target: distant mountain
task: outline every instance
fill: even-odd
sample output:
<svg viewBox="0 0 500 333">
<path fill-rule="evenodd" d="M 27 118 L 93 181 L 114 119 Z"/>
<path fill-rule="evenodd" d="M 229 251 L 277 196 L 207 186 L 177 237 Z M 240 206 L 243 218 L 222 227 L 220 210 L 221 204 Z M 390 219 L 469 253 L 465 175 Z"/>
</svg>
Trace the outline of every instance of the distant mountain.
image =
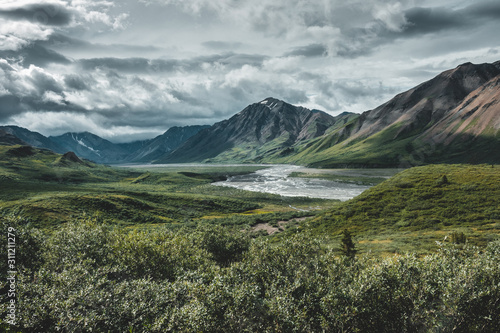
<svg viewBox="0 0 500 333">
<path fill-rule="evenodd" d="M 151 162 L 174 150 L 185 141 L 202 130 L 209 127 L 208 125 L 195 125 L 193 126 L 189 126 L 179 127 L 175 126 L 168 129 L 165 133 L 150 140 L 139 142 L 136 142 L 142 145 L 132 151 L 134 152 L 127 157 L 127 162 Z M 123 144 L 127 146 L 131 144 Z"/>
<path fill-rule="evenodd" d="M 0 145 L 27 145 L 27 143 L 22 140 L 18 138 L 14 135 L 7 132 L 3 129 L 0 129 Z"/>
<path fill-rule="evenodd" d="M 35 147 L 48 149 L 61 154 L 68 152 L 74 152 L 79 157 L 93 161 L 97 163 L 148 163 L 173 150 L 189 138 L 208 126 L 197 126 L 191 126 L 179 127 L 175 126 L 169 129 L 164 133 L 152 139 L 127 143 L 113 143 L 94 134 L 88 132 L 76 133 L 68 133 L 58 136 L 52 136 L 48 138 L 37 132 L 34 132 L 18 126 L 0 126 L 0 144 L 11 145 L 16 144 L 29 145 Z"/>
<path fill-rule="evenodd" d="M 39 148 L 46 148 L 58 153 L 62 153 L 66 152 L 63 147 L 52 141 L 48 138 L 37 132 L 34 132 L 24 128 L 17 126 L 10 125 L 8 126 L 0 126 L 0 129 L 5 131 L 5 132 L 14 136 L 21 140 L 26 144 Z"/>
<path fill-rule="evenodd" d="M 89 132 L 83 132 L 81 133 L 66 133 L 62 135 L 49 137 L 49 139 L 64 148 L 65 152 L 71 151 L 83 158 L 99 163 L 117 163 L 126 159 L 130 152 L 120 146 Z"/>
<path fill-rule="evenodd" d="M 262 101 L 249 106 L 229 119 L 217 123 L 212 126 L 201 131 L 192 137 L 174 151 L 157 160 L 158 163 L 201 162 L 260 162 L 265 161 L 267 156 L 275 154 L 284 155 L 293 154 L 293 145 L 322 135 L 332 126 L 336 123 L 337 119 L 321 111 L 313 110 L 295 106 L 274 98 L 267 98 Z"/>
</svg>

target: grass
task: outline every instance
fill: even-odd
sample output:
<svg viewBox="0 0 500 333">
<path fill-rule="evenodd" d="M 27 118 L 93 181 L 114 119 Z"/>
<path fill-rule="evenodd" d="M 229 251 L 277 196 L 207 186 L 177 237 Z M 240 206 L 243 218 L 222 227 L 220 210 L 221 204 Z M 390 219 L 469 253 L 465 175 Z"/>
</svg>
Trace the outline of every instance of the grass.
<svg viewBox="0 0 500 333">
<path fill-rule="evenodd" d="M 301 197 L 289 197 L 216 186 L 210 183 L 233 175 L 252 172 L 263 167 L 254 165 L 234 166 L 215 165 L 121 168 L 114 168 L 85 163 L 60 165 L 61 156 L 44 150 L 19 150 L 20 146 L 0 147 L 0 214 L 14 214 L 29 219 L 34 226 L 53 229 L 73 219 L 90 216 L 107 223 L 122 227 L 146 229 L 164 226 L 171 228 L 191 227 L 201 224 L 218 224 L 238 230 L 247 229 L 259 223 L 274 224 L 278 221 L 307 216 L 313 217 L 305 221 L 289 224 L 286 231 L 272 237 L 278 242 L 296 232 L 307 232 L 324 238 L 325 245 L 336 248 L 343 230 L 347 228 L 354 234 L 360 253 L 373 253 L 382 254 L 412 251 L 427 253 L 437 250 L 436 241 L 442 241 L 453 232 L 463 232 L 470 243 L 482 246 L 500 236 L 500 167 L 488 165 L 434 165 L 411 168 L 383 181 L 397 170 L 381 170 L 375 177 L 362 170 L 336 170 L 334 174 L 325 170 L 295 176 L 321 177 L 336 181 L 377 184 L 354 199 L 341 203 L 336 201 Z"/>
<path fill-rule="evenodd" d="M 436 241 L 442 241 L 454 231 L 463 232 L 471 244 L 482 245 L 500 236 L 500 167 L 488 165 L 433 165 L 412 168 L 404 171 L 384 182 L 367 190 L 357 197 L 340 205 L 321 215 L 307 225 L 313 234 L 326 234 L 337 238 L 345 227 L 357 236 L 360 248 L 365 252 L 372 251 L 398 253 L 408 251 L 431 252 L 437 248 Z"/>
<path fill-rule="evenodd" d="M 330 173 L 313 173 L 297 172 L 293 172 L 288 176 L 292 177 L 311 178 L 316 178 L 325 179 L 330 181 L 346 183 L 352 183 L 360 185 L 375 185 L 381 183 L 387 179 L 383 177 L 376 177 L 364 176 L 360 175 L 354 176 L 338 174 Z"/>
<path fill-rule="evenodd" d="M 62 156 L 49 151 L 17 146 L 0 146 L 0 214 L 15 214 L 29 219 L 34 226 L 53 229 L 70 220 L 87 216 L 93 216 L 101 220 L 118 226 L 138 228 L 164 226 L 175 228 L 183 226 L 193 226 L 201 223 L 243 227 L 250 226 L 263 221 L 304 216 L 299 210 L 315 210 L 308 215 L 315 214 L 318 208 L 329 208 L 336 201 L 307 198 L 287 198 L 276 195 L 246 191 L 230 188 L 211 186 L 212 182 L 226 179 L 231 176 L 253 172 L 264 167 L 255 165 L 241 166 L 227 166 L 217 165 L 150 167 L 121 168 L 101 166 L 85 161 L 81 163 L 61 163 Z"/>
</svg>

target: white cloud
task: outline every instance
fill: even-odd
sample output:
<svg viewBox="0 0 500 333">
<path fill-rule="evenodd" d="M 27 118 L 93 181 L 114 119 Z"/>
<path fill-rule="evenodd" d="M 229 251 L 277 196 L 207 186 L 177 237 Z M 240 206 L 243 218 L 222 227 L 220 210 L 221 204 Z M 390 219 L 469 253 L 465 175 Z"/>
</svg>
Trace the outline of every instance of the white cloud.
<svg viewBox="0 0 500 333">
<path fill-rule="evenodd" d="M 46 40 L 53 31 L 51 28 L 45 28 L 31 22 L 10 21 L 5 19 L 0 18 L 0 50 L 9 50 L 16 51 L 28 45 L 35 40 Z"/>
</svg>

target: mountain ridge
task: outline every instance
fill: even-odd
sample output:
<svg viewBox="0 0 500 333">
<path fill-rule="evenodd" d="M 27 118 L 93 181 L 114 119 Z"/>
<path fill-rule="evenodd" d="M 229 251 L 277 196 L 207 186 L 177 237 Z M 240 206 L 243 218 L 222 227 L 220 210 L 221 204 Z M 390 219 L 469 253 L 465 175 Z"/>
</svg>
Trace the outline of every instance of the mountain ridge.
<svg viewBox="0 0 500 333">
<path fill-rule="evenodd" d="M 500 140 L 500 60 L 493 63 L 473 64 L 468 62 L 438 74 L 433 78 L 397 95 L 375 108 L 359 114 L 346 112 L 334 117 L 325 112 L 292 105 L 284 101 L 271 97 L 249 105 L 234 115 L 211 126 L 197 126 L 173 127 L 156 138 L 128 143 L 115 144 L 88 132 L 80 133 L 66 133 L 61 136 L 47 138 L 40 134 L 15 126 L 0 126 L 5 141 L 17 140 L 10 135 L 35 147 L 47 148 L 59 153 L 74 151 L 81 157 L 101 163 L 177 163 L 196 162 L 219 163 L 288 163 L 322 167 L 368 166 L 377 167 L 402 167 L 430 163 L 500 163 L 500 154 L 496 153 Z"/>
<path fill-rule="evenodd" d="M 192 137 L 174 151 L 159 159 L 154 163 L 180 163 L 200 161 L 215 162 L 236 160 L 248 162 L 258 162 L 264 159 L 266 155 L 275 152 L 286 153 L 288 148 L 295 144 L 324 134 L 328 128 L 335 123 L 335 118 L 324 112 L 316 110 L 312 111 L 303 107 L 295 106 L 274 98 L 269 97 L 259 102 L 251 104 L 230 118 L 217 123 Z"/>
<path fill-rule="evenodd" d="M 140 141 L 135 141 L 127 143 L 114 143 L 87 131 L 81 132 L 68 132 L 58 136 L 51 136 L 47 137 L 39 133 L 14 125 L 7 125 L 5 126 L 0 126 L 0 144 L 13 145 L 11 144 L 24 145 L 29 145 L 38 148 L 48 149 L 59 154 L 63 154 L 69 152 L 74 152 L 80 157 L 98 163 L 105 164 L 150 162 L 156 158 L 174 149 L 185 140 L 202 129 L 208 127 L 207 125 L 197 125 L 180 127 L 174 126 L 170 128 L 162 134 L 154 138 Z"/>
</svg>

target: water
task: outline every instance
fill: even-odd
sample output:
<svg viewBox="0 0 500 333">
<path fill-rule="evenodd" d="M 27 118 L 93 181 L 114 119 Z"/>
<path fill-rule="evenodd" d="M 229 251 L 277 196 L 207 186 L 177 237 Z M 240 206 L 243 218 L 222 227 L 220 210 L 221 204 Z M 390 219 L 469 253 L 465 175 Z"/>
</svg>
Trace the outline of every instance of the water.
<svg viewBox="0 0 500 333">
<path fill-rule="evenodd" d="M 250 174 L 231 177 L 225 181 L 213 183 L 213 185 L 220 186 L 226 186 L 251 191 L 271 193 L 291 197 L 299 196 L 315 198 L 332 199 L 337 199 L 343 201 L 348 200 L 360 194 L 371 186 L 348 183 L 337 182 L 321 179 L 307 178 L 289 177 L 289 174 L 295 171 L 299 171 L 303 167 L 290 165 L 274 165 L 270 167 Z"/>
</svg>

